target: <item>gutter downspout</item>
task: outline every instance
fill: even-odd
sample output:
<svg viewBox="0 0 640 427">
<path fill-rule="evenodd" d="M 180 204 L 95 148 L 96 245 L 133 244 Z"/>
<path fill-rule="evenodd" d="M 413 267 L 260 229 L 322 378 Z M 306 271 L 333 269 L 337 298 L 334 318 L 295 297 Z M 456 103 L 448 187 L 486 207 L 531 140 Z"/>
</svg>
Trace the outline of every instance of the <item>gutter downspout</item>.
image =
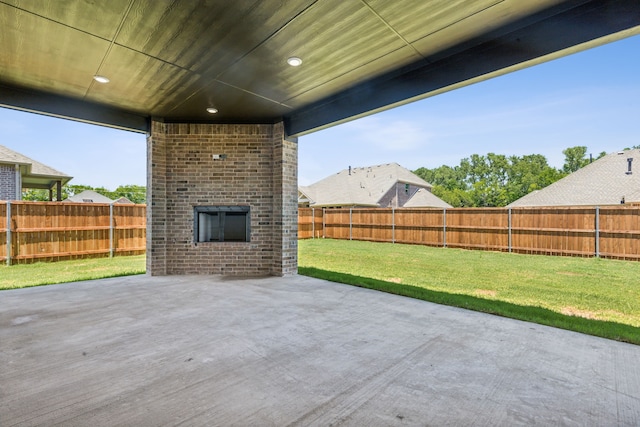
<svg viewBox="0 0 640 427">
<path fill-rule="evenodd" d="M 398 187 L 399 181 L 396 181 L 395 190 L 395 207 L 397 208 L 399 207 L 399 203 L 398 198 L 399 197 L 398 192 Z"/>
<path fill-rule="evenodd" d="M 11 265 L 11 259 L 13 255 L 11 251 L 12 247 L 11 219 L 12 214 L 11 211 L 11 201 L 7 201 L 6 206 L 6 241 L 7 239 L 6 248 L 6 265 L 9 266 Z"/>
<path fill-rule="evenodd" d="M 15 163 L 15 200 L 20 201 L 18 200 L 22 200 L 22 182 L 20 170 L 20 165 Z"/>
</svg>

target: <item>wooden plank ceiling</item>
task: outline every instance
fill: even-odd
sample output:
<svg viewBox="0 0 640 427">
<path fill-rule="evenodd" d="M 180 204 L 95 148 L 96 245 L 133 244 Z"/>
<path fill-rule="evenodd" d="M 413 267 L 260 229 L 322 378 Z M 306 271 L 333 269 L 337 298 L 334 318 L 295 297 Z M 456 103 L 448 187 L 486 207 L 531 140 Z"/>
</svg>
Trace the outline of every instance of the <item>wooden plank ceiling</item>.
<svg viewBox="0 0 640 427">
<path fill-rule="evenodd" d="M 144 131 L 150 117 L 160 117 L 167 121 L 272 123 L 284 119 L 289 133 L 296 135 L 433 94 L 543 60 L 640 32 L 640 2 L 636 0 L 205 0 L 102 0 L 0 0 L 0 105 L 36 111 L 115 126 Z M 302 59 L 302 65 L 292 68 L 286 60 L 294 56 Z M 96 74 L 110 78 L 110 82 L 102 85 L 93 79 Z M 216 114 L 207 113 L 208 106 L 218 109 Z"/>
</svg>

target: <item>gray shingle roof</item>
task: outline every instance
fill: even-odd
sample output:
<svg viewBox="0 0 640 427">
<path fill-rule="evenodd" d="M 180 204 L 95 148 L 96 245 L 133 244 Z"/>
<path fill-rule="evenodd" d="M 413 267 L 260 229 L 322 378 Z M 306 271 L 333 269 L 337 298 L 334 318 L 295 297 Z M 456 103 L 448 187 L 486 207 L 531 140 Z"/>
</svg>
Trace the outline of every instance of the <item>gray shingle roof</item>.
<svg viewBox="0 0 640 427">
<path fill-rule="evenodd" d="M 380 200 L 396 183 L 409 184 L 430 189 L 431 185 L 410 171 L 395 163 L 365 167 L 356 167 L 345 169 L 335 174 L 321 180 L 309 186 L 300 186 L 299 191 L 309 199 L 311 206 L 377 206 Z"/>
<path fill-rule="evenodd" d="M 417 208 L 426 207 L 447 208 L 451 208 L 452 206 L 425 189 L 419 189 L 403 207 L 410 207 Z"/>
<path fill-rule="evenodd" d="M 56 181 L 61 180 L 63 185 L 72 179 L 72 177 L 53 168 L 14 151 L 4 146 L 0 145 L 0 164 L 20 165 L 23 183 L 23 187 L 32 188 L 48 188 Z"/>
<path fill-rule="evenodd" d="M 622 197 L 627 202 L 640 202 L 640 150 L 634 149 L 609 154 L 601 158 L 543 189 L 531 193 L 513 202 L 509 206 L 513 207 L 528 206 L 536 206 L 611 205 L 620 204 Z M 628 173 L 628 158 L 632 158 L 632 173 Z"/>
<path fill-rule="evenodd" d="M 31 165 L 31 169 L 30 174 L 35 175 L 56 176 L 62 178 L 72 178 L 67 175 L 55 169 L 12 150 L 4 146 L 0 145 L 0 163 L 11 164 Z"/>
<path fill-rule="evenodd" d="M 92 203 L 103 203 L 110 204 L 115 202 L 113 200 L 94 191 L 90 190 L 85 190 L 73 196 L 68 197 L 65 202 Z"/>
</svg>

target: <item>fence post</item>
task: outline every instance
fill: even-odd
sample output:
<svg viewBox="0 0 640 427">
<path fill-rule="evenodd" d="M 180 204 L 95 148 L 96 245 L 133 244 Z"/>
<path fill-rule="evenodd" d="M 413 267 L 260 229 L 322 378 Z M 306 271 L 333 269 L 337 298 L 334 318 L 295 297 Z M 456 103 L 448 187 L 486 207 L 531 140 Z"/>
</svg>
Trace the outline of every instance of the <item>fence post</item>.
<svg viewBox="0 0 640 427">
<path fill-rule="evenodd" d="M 114 251 L 114 227 L 113 204 L 109 204 L 109 257 L 113 259 Z"/>
<path fill-rule="evenodd" d="M 12 247 L 11 224 L 11 201 L 7 201 L 6 206 L 6 237 L 7 241 L 6 246 L 6 262 L 7 266 L 11 266 L 11 259 L 12 255 L 11 251 Z"/>
<path fill-rule="evenodd" d="M 392 243 L 395 243 L 395 209 L 396 208 L 392 207 Z"/>
<path fill-rule="evenodd" d="M 512 211 L 510 206 L 508 209 L 508 252 L 511 253 L 512 251 Z"/>
<path fill-rule="evenodd" d="M 599 226 L 599 210 L 600 212 L 599 206 L 596 206 L 595 211 L 595 256 L 599 258 L 600 256 L 599 239 L 600 235 Z"/>
<path fill-rule="evenodd" d="M 312 208 L 312 239 L 316 238 L 315 237 L 315 208 Z"/>
<path fill-rule="evenodd" d="M 352 209 L 354 209 L 350 207 L 349 218 L 349 240 L 352 240 Z"/>
<path fill-rule="evenodd" d="M 323 240 L 326 236 L 325 232 L 326 228 L 325 217 L 326 217 L 325 212 L 326 214 L 325 209 L 327 209 L 323 207 L 322 210 L 322 234 Z"/>
<path fill-rule="evenodd" d="M 443 247 L 445 248 L 447 247 L 446 238 L 446 208 L 447 207 L 443 208 Z"/>
</svg>

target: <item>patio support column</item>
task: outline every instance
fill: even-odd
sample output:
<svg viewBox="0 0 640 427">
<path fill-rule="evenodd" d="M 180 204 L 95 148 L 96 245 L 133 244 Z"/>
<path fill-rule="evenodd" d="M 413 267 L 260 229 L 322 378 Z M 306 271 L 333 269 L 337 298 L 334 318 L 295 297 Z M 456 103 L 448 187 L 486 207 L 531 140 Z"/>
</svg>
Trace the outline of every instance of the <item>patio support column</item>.
<svg viewBox="0 0 640 427">
<path fill-rule="evenodd" d="M 147 274 L 156 275 L 167 275 L 166 242 L 166 227 L 167 205 L 166 189 L 167 181 L 167 152 L 165 132 L 166 126 L 161 121 L 151 120 L 151 131 L 147 138 L 147 204 L 146 257 L 146 268 Z"/>
<path fill-rule="evenodd" d="M 282 276 L 297 273 L 298 213 L 297 193 L 298 181 L 297 177 L 298 157 L 298 148 L 297 139 L 289 140 L 285 138 L 283 123 L 274 124 L 273 135 L 273 190 L 274 246 L 274 259 L 271 274 Z"/>
</svg>

